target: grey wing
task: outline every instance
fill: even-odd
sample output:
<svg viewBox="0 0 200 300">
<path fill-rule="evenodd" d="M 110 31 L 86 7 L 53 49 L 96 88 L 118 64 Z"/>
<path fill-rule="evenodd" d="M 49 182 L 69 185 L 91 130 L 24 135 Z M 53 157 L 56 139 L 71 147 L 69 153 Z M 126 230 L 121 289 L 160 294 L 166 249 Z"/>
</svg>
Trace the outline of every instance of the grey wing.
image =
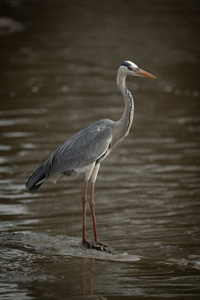
<svg viewBox="0 0 200 300">
<path fill-rule="evenodd" d="M 53 174 L 62 173 L 68 170 L 73 170 L 84 166 L 96 161 L 99 162 L 102 157 L 105 156 L 110 144 L 112 137 L 112 121 L 108 120 L 102 120 L 98 122 L 91 125 L 78 133 L 71 138 L 58 148 L 50 157 L 46 162 L 45 173 L 45 177 L 47 178 Z"/>
</svg>

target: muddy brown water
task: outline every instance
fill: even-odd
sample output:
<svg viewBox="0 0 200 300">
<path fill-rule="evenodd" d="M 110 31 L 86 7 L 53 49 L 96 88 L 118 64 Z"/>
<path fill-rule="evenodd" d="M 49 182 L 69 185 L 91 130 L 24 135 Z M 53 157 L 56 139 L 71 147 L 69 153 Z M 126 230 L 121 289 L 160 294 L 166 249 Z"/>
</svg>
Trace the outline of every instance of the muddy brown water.
<svg viewBox="0 0 200 300">
<path fill-rule="evenodd" d="M 200 188 L 200 119 L 199 114 L 200 102 L 199 77 L 200 73 L 199 48 L 199 17 L 200 9 L 198 1 L 83 1 L 14 1 L 3 1 L 0 6 L 2 16 L 8 16 L 23 24 L 24 31 L 0 36 L 1 77 L 0 84 L 0 128 L 1 134 L 0 157 L 0 234 L 1 250 L 0 299 L 92 299 L 134 299 L 147 298 L 200 299 L 200 206 L 199 202 Z M 133 61 L 141 67 L 157 76 L 156 80 L 140 78 L 127 78 L 127 84 L 135 99 L 135 118 L 131 132 L 123 142 L 101 165 L 95 192 L 98 233 L 101 241 L 109 244 L 117 252 L 111 255 L 92 250 L 85 250 L 80 246 L 82 225 L 81 208 L 81 196 L 84 182 L 82 176 L 72 181 L 65 178 L 54 184 L 50 182 L 43 185 L 38 194 L 32 196 L 24 187 L 26 181 L 33 171 L 62 143 L 76 132 L 99 119 L 106 118 L 119 119 L 123 111 L 123 100 L 116 86 L 115 81 L 118 66 L 126 59 Z M 92 239 L 92 226 L 88 207 L 87 224 L 87 236 Z"/>
</svg>

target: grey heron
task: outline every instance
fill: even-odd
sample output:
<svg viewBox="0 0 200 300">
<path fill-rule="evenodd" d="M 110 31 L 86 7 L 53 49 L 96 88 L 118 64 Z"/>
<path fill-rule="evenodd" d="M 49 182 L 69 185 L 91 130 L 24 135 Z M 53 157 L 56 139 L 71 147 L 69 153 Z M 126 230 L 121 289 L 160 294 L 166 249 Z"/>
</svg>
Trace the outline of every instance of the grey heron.
<svg viewBox="0 0 200 300">
<path fill-rule="evenodd" d="M 70 176 L 74 174 L 79 174 L 83 173 L 85 176 L 85 182 L 82 199 L 83 228 L 82 239 L 82 243 L 87 247 L 110 252 L 109 246 L 99 242 L 97 232 L 95 214 L 94 188 L 98 173 L 100 164 L 109 154 L 129 133 L 132 123 L 134 115 L 134 101 L 130 91 L 126 86 L 125 80 L 127 75 L 153 78 L 157 78 L 155 76 L 141 69 L 134 63 L 130 61 L 124 61 L 118 69 L 117 80 L 117 85 L 124 99 L 125 107 L 122 117 L 116 122 L 109 119 L 103 119 L 94 123 L 76 134 L 56 149 L 54 153 L 35 171 L 26 183 L 26 188 L 35 194 L 43 183 L 52 176 L 60 174 Z M 86 209 L 88 182 L 91 182 L 90 206 L 93 224 L 94 236 L 94 241 L 86 240 Z"/>
</svg>

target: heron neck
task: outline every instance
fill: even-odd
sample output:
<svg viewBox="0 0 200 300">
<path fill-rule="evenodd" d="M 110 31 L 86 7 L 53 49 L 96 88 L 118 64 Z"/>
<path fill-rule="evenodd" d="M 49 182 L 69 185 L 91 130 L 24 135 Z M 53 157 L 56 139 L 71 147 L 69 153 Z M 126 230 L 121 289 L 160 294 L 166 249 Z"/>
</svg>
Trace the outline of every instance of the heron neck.
<svg viewBox="0 0 200 300">
<path fill-rule="evenodd" d="M 124 100 L 125 106 L 124 112 L 121 118 L 117 123 L 117 128 L 120 133 L 121 137 L 121 139 L 125 138 L 128 134 L 130 130 L 133 121 L 134 113 L 134 101 L 131 93 L 127 87 L 126 86 L 125 79 L 126 81 L 126 75 L 122 74 L 118 74 L 117 79 L 117 85 L 122 95 Z"/>
</svg>

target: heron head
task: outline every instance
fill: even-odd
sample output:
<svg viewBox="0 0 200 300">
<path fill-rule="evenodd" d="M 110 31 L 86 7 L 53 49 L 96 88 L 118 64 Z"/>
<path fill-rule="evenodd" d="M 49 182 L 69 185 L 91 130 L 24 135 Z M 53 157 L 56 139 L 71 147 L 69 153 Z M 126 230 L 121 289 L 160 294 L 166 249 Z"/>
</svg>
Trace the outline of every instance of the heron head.
<svg viewBox="0 0 200 300">
<path fill-rule="evenodd" d="M 120 72 L 124 73 L 124 75 L 139 76 L 143 77 L 156 78 L 155 76 L 141 69 L 134 63 L 130 61 L 124 61 L 121 65 L 119 69 Z"/>
</svg>

